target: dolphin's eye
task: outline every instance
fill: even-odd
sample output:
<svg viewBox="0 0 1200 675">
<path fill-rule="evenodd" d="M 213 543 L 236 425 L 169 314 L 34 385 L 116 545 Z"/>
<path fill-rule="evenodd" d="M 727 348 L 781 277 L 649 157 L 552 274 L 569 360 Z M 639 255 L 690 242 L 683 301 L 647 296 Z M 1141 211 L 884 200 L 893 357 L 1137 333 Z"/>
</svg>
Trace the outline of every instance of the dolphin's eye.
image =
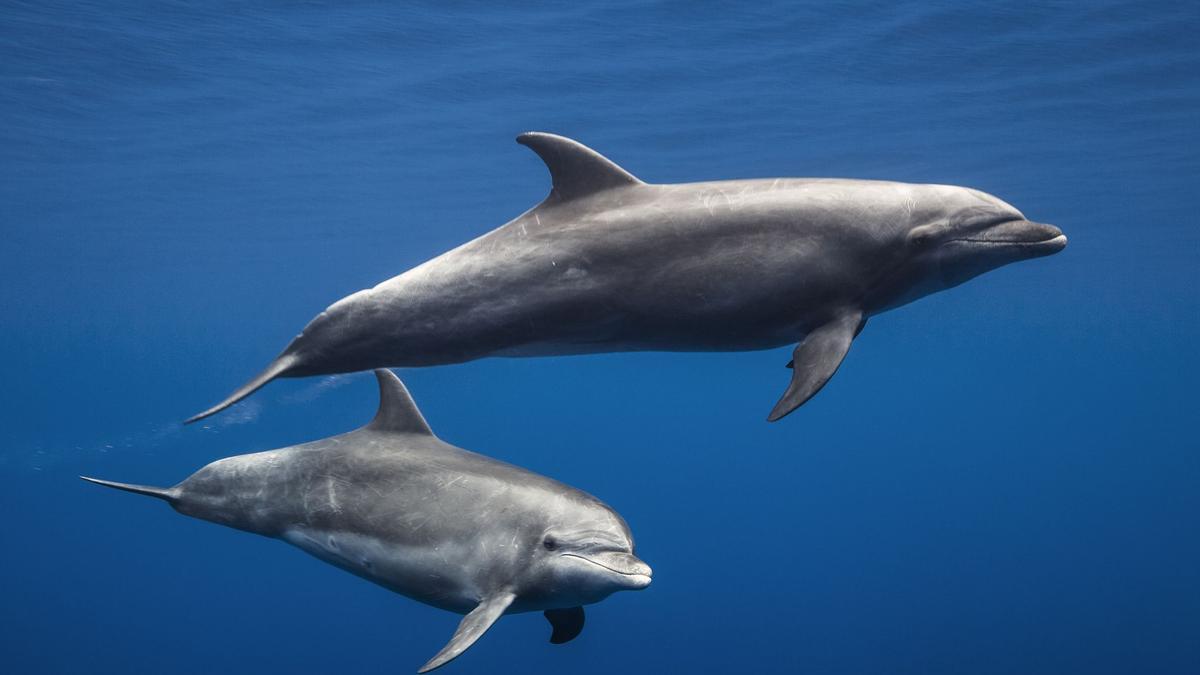
<svg viewBox="0 0 1200 675">
<path fill-rule="evenodd" d="M 909 245 L 919 248 L 923 248 L 935 246 L 942 240 L 943 236 L 953 231 L 951 224 L 947 219 L 926 223 L 909 230 L 906 238 Z"/>
<path fill-rule="evenodd" d="M 556 539 L 552 536 L 547 535 L 544 540 L 543 543 L 544 548 L 551 551 L 555 550 L 558 546 Z"/>
<path fill-rule="evenodd" d="M 933 240 L 934 234 L 931 230 L 923 228 L 918 228 L 911 233 L 908 240 L 914 245 L 919 247 L 929 245 Z"/>
</svg>

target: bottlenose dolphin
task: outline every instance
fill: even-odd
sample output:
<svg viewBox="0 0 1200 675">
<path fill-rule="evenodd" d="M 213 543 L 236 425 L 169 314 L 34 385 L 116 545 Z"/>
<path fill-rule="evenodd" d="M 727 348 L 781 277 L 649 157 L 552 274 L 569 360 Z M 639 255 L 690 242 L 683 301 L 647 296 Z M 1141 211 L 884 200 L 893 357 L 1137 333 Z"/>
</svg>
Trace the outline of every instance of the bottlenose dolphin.
<svg viewBox="0 0 1200 675">
<path fill-rule="evenodd" d="M 965 187 L 844 179 L 762 179 L 649 185 L 594 151 L 570 139 L 546 133 L 524 133 L 516 140 L 536 152 L 549 168 L 553 187 L 545 201 L 503 226 L 382 283 L 339 300 L 313 319 L 267 368 L 219 404 L 187 420 L 193 422 L 228 407 L 277 377 L 296 377 L 389 367 L 449 364 L 490 356 L 535 356 L 643 350 L 676 351 L 760 350 L 798 342 L 790 384 L 767 418 L 773 422 L 794 410 L 820 390 L 836 370 L 868 317 L 960 283 L 1008 263 L 1055 253 L 1066 246 L 1066 238 L 1057 227 L 1028 221 L 1017 209 L 993 196 Z"/>
<path fill-rule="evenodd" d="M 381 401 L 373 422 L 353 432 L 297 446 L 216 460 L 174 487 L 158 488 L 81 477 L 87 481 L 165 500 L 179 513 L 289 542 L 322 560 L 396 592 L 433 606 L 465 615 L 449 643 L 417 672 L 426 672 L 447 663 L 472 645 L 502 614 L 542 610 L 552 626 L 551 643 L 564 643 L 579 635 L 584 623 L 583 605 L 598 602 L 616 591 L 644 589 L 651 583 L 651 568 L 634 554 L 633 536 L 621 516 L 593 496 L 538 474 L 449 445 L 434 435 L 400 380 L 388 370 L 376 370 Z"/>
</svg>

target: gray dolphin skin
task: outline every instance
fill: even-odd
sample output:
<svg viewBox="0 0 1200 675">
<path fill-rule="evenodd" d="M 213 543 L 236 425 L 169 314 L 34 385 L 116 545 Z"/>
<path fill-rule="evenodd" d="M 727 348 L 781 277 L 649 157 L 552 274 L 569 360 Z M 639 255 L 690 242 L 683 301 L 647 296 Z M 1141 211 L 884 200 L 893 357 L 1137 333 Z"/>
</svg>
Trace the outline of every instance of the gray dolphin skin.
<svg viewBox="0 0 1200 675">
<path fill-rule="evenodd" d="M 465 615 L 449 643 L 417 672 L 426 672 L 449 662 L 471 646 L 502 614 L 542 610 L 552 626 L 551 643 L 573 640 L 583 628 L 585 604 L 596 603 L 616 591 L 644 589 L 651 583 L 651 568 L 634 554 L 633 536 L 621 516 L 591 495 L 535 473 L 449 445 L 435 437 L 400 380 L 388 370 L 376 370 L 382 402 L 373 421 L 357 431 L 305 444 L 215 461 L 172 488 L 139 486 L 84 477 L 87 481 L 165 500 L 179 513 L 289 542 L 322 560 L 420 602 Z"/>
<path fill-rule="evenodd" d="M 193 422 L 230 406 L 277 377 L 297 377 L 389 367 L 446 365 L 491 356 L 536 356 L 628 351 L 733 351 L 766 349 L 796 343 L 790 384 L 767 418 L 776 421 L 815 395 L 833 375 L 867 318 L 1013 262 L 1052 254 L 1065 248 L 1066 238 L 1057 227 L 1028 221 L 1016 208 L 988 194 L 964 187 L 862 180 L 785 178 L 647 185 L 596 152 L 572 140 L 547 133 L 525 133 L 516 140 L 540 155 L 550 170 L 553 187 L 545 201 L 501 227 L 371 288 L 341 299 L 314 318 L 265 370 L 218 404 L 188 420 Z"/>
</svg>

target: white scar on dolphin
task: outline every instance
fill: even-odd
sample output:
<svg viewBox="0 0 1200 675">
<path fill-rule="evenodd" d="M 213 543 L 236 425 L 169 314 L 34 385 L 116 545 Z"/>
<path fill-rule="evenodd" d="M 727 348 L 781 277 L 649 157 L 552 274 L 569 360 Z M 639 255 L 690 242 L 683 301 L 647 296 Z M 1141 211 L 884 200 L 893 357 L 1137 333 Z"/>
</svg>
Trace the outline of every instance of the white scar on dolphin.
<svg viewBox="0 0 1200 675">
<path fill-rule="evenodd" d="M 984 192 L 956 186 L 841 179 L 783 178 L 655 185 L 643 182 L 596 152 L 572 140 L 547 133 L 525 133 L 516 140 L 538 154 L 549 168 L 553 187 L 545 201 L 501 227 L 371 288 L 343 298 L 318 315 L 265 370 L 218 404 L 187 420 L 192 422 L 225 409 L 277 377 L 297 377 L 391 367 L 444 365 L 492 356 L 534 356 L 630 351 L 730 351 L 767 349 L 795 343 L 790 384 L 767 418 L 773 422 L 794 410 L 818 392 L 834 374 L 867 318 L 1013 262 L 1062 251 L 1068 240 L 1057 227 L 1028 221 L 1016 208 Z"/>
<path fill-rule="evenodd" d="M 448 644 L 418 671 L 423 673 L 445 664 L 470 647 L 504 613 L 542 611 L 552 626 L 551 643 L 571 641 L 584 627 L 584 605 L 596 603 L 618 590 L 641 590 L 651 583 L 651 568 L 635 555 L 632 534 L 621 516 L 593 496 L 544 476 L 449 445 L 435 437 L 402 383 L 391 371 L 377 370 L 381 402 L 373 422 L 351 433 L 291 447 L 214 461 L 174 487 L 157 488 L 82 477 L 87 481 L 165 500 L 179 513 L 289 542 L 320 559 L 410 598 L 465 616 Z"/>
</svg>

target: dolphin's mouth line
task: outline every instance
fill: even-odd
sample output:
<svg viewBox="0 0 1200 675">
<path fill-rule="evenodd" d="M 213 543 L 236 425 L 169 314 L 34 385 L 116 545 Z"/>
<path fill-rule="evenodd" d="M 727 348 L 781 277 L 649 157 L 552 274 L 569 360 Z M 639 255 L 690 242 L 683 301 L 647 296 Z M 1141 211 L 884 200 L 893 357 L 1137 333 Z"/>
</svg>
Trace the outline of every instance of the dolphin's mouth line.
<svg viewBox="0 0 1200 675">
<path fill-rule="evenodd" d="M 573 557 L 603 568 L 617 574 L 628 577 L 643 577 L 650 578 L 650 575 L 639 572 L 625 572 L 581 555 L 572 553 L 563 553 L 562 556 L 567 557 Z"/>
<path fill-rule="evenodd" d="M 958 238 L 947 240 L 947 243 L 968 243 L 999 246 L 1034 246 L 1053 243 L 1057 243 L 1061 241 L 1065 242 L 1067 236 L 1059 234 L 1048 238 L 1034 241 L 1028 240 L 1010 240 L 996 239 L 974 238 Z"/>
</svg>

